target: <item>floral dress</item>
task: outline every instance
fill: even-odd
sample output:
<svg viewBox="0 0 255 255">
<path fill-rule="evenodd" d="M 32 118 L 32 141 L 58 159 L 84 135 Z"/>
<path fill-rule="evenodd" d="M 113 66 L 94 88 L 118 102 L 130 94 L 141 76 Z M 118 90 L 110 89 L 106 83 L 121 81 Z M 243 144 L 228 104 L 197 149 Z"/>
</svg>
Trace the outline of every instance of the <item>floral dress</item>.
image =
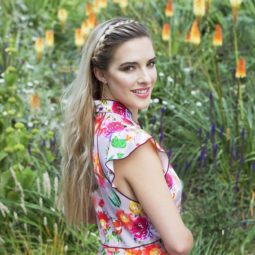
<svg viewBox="0 0 255 255">
<path fill-rule="evenodd" d="M 96 110 L 95 121 L 95 130 L 93 154 L 94 171 L 97 181 L 98 187 L 92 194 L 92 199 L 96 213 L 96 217 L 101 241 L 101 247 L 99 248 L 98 255 L 108 254 L 113 255 L 166 255 L 167 253 L 164 247 L 162 240 L 138 201 L 131 199 L 125 195 L 115 186 L 113 182 L 115 175 L 114 173 L 113 160 L 125 158 L 134 150 L 151 139 L 155 145 L 159 156 L 161 160 L 165 179 L 169 187 L 170 194 L 180 212 L 181 206 L 181 197 L 183 185 L 170 164 L 166 153 L 157 142 L 132 119 L 132 114 L 124 105 L 117 101 L 105 99 L 104 100 L 94 100 Z"/>
</svg>

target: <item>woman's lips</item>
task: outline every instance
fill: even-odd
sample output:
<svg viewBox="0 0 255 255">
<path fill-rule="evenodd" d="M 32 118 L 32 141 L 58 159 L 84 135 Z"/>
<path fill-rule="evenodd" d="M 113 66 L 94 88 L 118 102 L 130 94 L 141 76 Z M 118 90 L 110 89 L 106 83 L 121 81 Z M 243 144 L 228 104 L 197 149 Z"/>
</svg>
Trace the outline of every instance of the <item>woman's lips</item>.
<svg viewBox="0 0 255 255">
<path fill-rule="evenodd" d="M 150 92 L 150 88 L 143 88 L 141 89 L 131 90 L 134 94 L 140 98 L 145 98 L 149 96 Z"/>
</svg>

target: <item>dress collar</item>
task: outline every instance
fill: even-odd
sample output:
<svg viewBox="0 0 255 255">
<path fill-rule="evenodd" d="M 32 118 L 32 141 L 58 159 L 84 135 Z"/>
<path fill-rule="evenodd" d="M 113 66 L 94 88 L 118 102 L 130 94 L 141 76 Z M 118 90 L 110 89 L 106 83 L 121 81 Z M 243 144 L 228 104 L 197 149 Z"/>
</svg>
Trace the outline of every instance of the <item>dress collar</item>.
<svg viewBox="0 0 255 255">
<path fill-rule="evenodd" d="M 123 116 L 123 117 L 131 120 L 134 121 L 132 118 L 132 114 L 130 110 L 121 103 L 115 100 L 107 99 L 102 99 L 100 100 L 94 100 L 96 111 L 96 113 L 109 112 L 115 113 L 120 115 Z"/>
</svg>

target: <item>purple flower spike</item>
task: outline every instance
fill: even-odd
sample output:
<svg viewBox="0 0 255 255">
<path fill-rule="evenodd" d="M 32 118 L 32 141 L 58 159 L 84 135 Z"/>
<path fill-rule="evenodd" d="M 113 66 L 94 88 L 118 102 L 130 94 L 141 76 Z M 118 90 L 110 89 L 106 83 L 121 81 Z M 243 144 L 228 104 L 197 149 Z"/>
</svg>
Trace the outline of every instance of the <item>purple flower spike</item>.
<svg viewBox="0 0 255 255">
<path fill-rule="evenodd" d="M 209 95 L 210 103 L 213 103 L 213 95 L 210 91 Z"/>
<path fill-rule="evenodd" d="M 190 162 L 185 162 L 184 169 L 185 170 L 187 170 L 190 166 Z"/>
<path fill-rule="evenodd" d="M 162 106 L 161 108 L 161 112 L 163 115 L 166 111 L 166 106 Z"/>
<path fill-rule="evenodd" d="M 244 140 L 245 136 L 245 131 L 243 127 L 241 133 L 242 142 Z"/>
<path fill-rule="evenodd" d="M 160 144 L 162 144 L 164 137 L 164 133 L 162 132 L 160 132 L 160 139 L 159 137 Z"/>
<path fill-rule="evenodd" d="M 217 154 L 218 150 L 218 144 L 214 143 L 213 146 L 213 157 L 215 158 Z"/>
<path fill-rule="evenodd" d="M 216 131 L 216 125 L 213 123 L 211 126 L 211 134 L 213 137 Z"/>
<path fill-rule="evenodd" d="M 172 155 L 172 149 L 170 147 L 167 152 L 168 158 L 170 159 Z"/>
<path fill-rule="evenodd" d="M 235 159 L 237 160 L 239 157 L 239 152 L 238 147 L 236 147 L 235 154 Z"/>
</svg>

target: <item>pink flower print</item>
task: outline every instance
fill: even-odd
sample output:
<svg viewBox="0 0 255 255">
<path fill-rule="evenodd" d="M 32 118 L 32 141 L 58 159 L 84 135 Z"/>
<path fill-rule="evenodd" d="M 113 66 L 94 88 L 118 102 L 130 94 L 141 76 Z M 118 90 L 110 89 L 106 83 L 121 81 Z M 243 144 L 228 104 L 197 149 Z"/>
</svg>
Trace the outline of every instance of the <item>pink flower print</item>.
<svg viewBox="0 0 255 255">
<path fill-rule="evenodd" d="M 165 178 L 169 188 L 172 188 L 173 183 L 173 179 L 170 173 L 168 171 L 165 175 Z"/>
<path fill-rule="evenodd" d="M 112 111 L 119 114 L 124 115 L 125 115 L 126 108 L 124 106 L 117 102 L 113 102 L 112 107 Z"/>
<path fill-rule="evenodd" d="M 104 205 L 105 204 L 103 199 L 100 199 L 99 203 L 98 203 L 100 207 L 103 207 Z"/>
<path fill-rule="evenodd" d="M 148 235 L 148 222 L 146 218 L 144 217 L 139 217 L 134 220 L 133 219 L 133 224 L 131 229 L 130 230 L 136 240 L 144 240 Z"/>
<path fill-rule="evenodd" d="M 110 122 L 104 129 L 104 135 L 105 137 L 109 137 L 112 133 L 116 131 L 120 131 L 124 129 L 123 125 L 119 122 Z"/>
</svg>

